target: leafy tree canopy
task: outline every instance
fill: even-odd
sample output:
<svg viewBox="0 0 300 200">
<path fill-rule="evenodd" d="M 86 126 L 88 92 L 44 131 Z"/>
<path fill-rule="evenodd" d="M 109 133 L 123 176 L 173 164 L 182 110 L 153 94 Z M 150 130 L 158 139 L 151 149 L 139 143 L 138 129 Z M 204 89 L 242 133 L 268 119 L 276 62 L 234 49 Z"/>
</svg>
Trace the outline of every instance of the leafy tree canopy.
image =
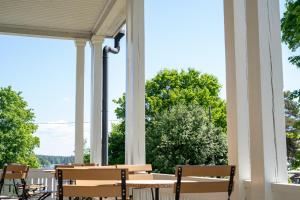
<svg viewBox="0 0 300 200">
<path fill-rule="evenodd" d="M 165 69 L 161 71 L 153 78 L 147 81 L 145 87 L 146 103 L 145 107 L 146 111 L 146 120 L 150 121 L 152 117 L 161 112 L 179 103 L 188 105 L 191 104 L 199 105 L 206 109 L 208 113 L 211 108 L 211 114 L 213 122 L 216 126 L 226 129 L 226 106 L 224 101 L 219 96 L 221 86 L 216 77 L 208 74 L 201 74 L 198 70 L 190 69 L 187 71 L 181 71 Z M 125 93 L 122 97 L 114 101 L 118 106 L 115 111 L 118 119 L 125 120 Z"/>
<path fill-rule="evenodd" d="M 110 134 L 109 141 L 109 163 L 110 165 L 117 164 L 121 164 L 125 162 L 125 123 L 120 123 L 122 124 L 113 124 L 112 126 L 112 130 Z"/>
<path fill-rule="evenodd" d="M 295 53 L 295 55 L 291 56 L 288 58 L 290 62 L 291 63 L 299 68 L 300 68 L 300 57 L 299 53 L 300 39 L 300 0 L 286 0 L 286 11 L 285 11 L 282 19 L 281 20 L 282 40 L 284 43 L 288 45 L 288 47 L 291 51 Z M 295 90 L 290 94 L 289 98 L 292 99 L 298 98 L 299 103 L 300 101 L 300 90 Z"/>
<path fill-rule="evenodd" d="M 179 71 L 166 69 L 161 71 L 153 78 L 146 82 L 145 93 L 146 127 L 151 126 L 151 122 L 154 121 L 157 116 L 165 111 L 170 111 L 172 107 L 179 104 L 184 105 L 194 105 L 202 107 L 203 110 L 211 121 L 214 126 L 220 128 L 222 133 L 226 133 L 226 106 L 224 101 L 219 96 L 219 94 L 221 87 L 216 77 L 207 74 L 203 74 L 193 69 Z M 110 164 L 114 164 L 114 162 L 123 163 L 124 161 L 124 154 L 125 144 L 124 140 L 125 128 L 125 93 L 119 99 L 114 101 L 118 106 L 115 111 L 116 114 L 121 123 L 113 125 L 111 135 L 109 139 L 109 159 Z M 146 128 L 146 135 L 148 135 L 150 129 Z M 149 143 L 147 139 L 145 143 Z M 148 158 L 148 152 L 147 154 L 147 160 Z"/>
<path fill-rule="evenodd" d="M 201 164 L 205 165 L 216 164 L 227 164 L 227 150 L 226 135 L 222 133 L 222 128 L 216 128 L 210 121 L 206 112 L 202 107 L 192 104 L 187 106 L 187 105 L 178 104 L 173 106 L 170 110 L 165 110 L 154 118 L 150 125 L 147 128 L 146 142 L 147 156 L 147 161 L 152 164 L 157 171 L 167 173 L 174 173 L 175 168 L 174 167 L 179 164 Z"/>
<path fill-rule="evenodd" d="M 21 93 L 13 91 L 11 87 L 0 88 L 0 168 L 6 163 L 21 163 L 30 165 L 32 167 L 38 167 L 39 163 L 37 158 L 33 152 L 34 148 L 39 146 L 39 138 L 32 135 L 37 130 L 37 126 L 33 122 L 35 117 L 33 111 L 27 107 L 27 103 L 25 101 L 21 96 Z"/>
<path fill-rule="evenodd" d="M 292 50 L 294 52 L 299 48 L 300 44 L 300 0 L 287 0 L 286 5 L 286 12 L 285 10 L 282 20 L 281 18 L 282 39 L 288 46 L 288 48 Z M 295 55 L 297 56 L 293 56 L 289 57 L 289 61 L 293 64 L 294 64 L 298 67 L 300 67 L 300 55 Z"/>
</svg>

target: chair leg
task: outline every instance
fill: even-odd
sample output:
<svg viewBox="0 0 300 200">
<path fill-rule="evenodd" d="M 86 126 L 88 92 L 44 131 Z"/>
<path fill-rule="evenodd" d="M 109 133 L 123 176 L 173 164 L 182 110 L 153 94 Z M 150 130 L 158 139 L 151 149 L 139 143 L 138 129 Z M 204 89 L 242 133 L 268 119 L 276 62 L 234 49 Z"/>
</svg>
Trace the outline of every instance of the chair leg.
<svg viewBox="0 0 300 200">
<path fill-rule="evenodd" d="M 43 200 L 50 196 L 51 194 L 52 193 L 49 192 L 45 193 L 38 198 L 38 200 Z"/>
<path fill-rule="evenodd" d="M 151 187 L 151 192 L 152 200 L 155 200 L 154 197 L 153 187 L 152 189 Z"/>
</svg>

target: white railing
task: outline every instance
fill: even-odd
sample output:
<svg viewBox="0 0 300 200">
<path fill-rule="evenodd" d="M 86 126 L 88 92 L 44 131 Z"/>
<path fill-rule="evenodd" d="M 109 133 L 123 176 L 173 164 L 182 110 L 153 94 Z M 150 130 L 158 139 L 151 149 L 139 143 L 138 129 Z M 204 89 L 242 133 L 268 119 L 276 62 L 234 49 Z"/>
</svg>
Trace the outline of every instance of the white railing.
<svg viewBox="0 0 300 200">
<path fill-rule="evenodd" d="M 41 184 L 46 186 L 48 191 L 55 191 L 56 191 L 57 185 L 57 183 L 55 179 L 54 174 L 49 172 L 45 172 L 44 170 L 40 169 L 30 169 L 29 172 L 27 180 L 27 183 L 32 184 Z M 47 198 L 54 199 L 55 197 L 55 196 L 54 192 L 53 192 L 51 196 L 51 197 Z"/>
<path fill-rule="evenodd" d="M 299 200 L 300 198 L 300 184 L 295 184 L 277 183 L 273 183 L 271 186 L 272 191 L 273 195 L 273 200 Z M 248 180 L 244 182 L 244 183 L 246 190 L 247 199 L 251 199 L 251 182 L 252 181 Z"/>
</svg>

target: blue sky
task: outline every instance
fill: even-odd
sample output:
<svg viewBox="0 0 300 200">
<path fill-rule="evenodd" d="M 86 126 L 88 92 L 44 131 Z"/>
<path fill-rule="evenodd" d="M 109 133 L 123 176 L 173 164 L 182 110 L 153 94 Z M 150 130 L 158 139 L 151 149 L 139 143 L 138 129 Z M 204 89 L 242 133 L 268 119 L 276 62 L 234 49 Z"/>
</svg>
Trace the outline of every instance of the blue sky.
<svg viewBox="0 0 300 200">
<path fill-rule="evenodd" d="M 33 108 L 36 115 L 36 121 L 39 125 L 39 129 L 36 134 L 41 138 L 41 147 L 36 149 L 36 153 L 54 155 L 73 155 L 74 145 L 75 81 L 76 48 L 73 41 L 52 39 L 0 35 L 0 58 L 1 62 L 0 71 L 0 87 L 11 85 L 16 91 L 21 91 L 30 108 Z M 221 93 L 222 98 L 226 98 L 225 85 L 225 58 L 223 12 L 223 0 L 212 0 L 208 1 L 190 0 L 183 1 L 179 0 L 145 0 L 145 33 L 146 79 L 150 79 L 160 70 L 164 68 L 181 69 L 194 68 L 204 73 L 209 73 L 215 75 L 223 86 Z M 120 97 L 125 90 L 125 39 L 121 43 L 121 52 L 117 55 L 110 55 L 109 72 L 109 118 L 111 123 L 116 119 L 114 112 L 115 106 L 111 100 Z M 284 88 L 290 90 L 299 88 L 300 82 L 300 71 L 288 63 L 287 59 L 291 52 L 283 45 Z M 85 138 L 89 141 L 90 101 L 90 70 L 91 56 L 90 45 L 86 44 L 85 77 L 85 122 Z M 281 12 L 284 8 L 284 0 L 280 0 L 281 4 Z M 105 44 L 112 45 L 112 40 L 106 40 Z"/>
</svg>

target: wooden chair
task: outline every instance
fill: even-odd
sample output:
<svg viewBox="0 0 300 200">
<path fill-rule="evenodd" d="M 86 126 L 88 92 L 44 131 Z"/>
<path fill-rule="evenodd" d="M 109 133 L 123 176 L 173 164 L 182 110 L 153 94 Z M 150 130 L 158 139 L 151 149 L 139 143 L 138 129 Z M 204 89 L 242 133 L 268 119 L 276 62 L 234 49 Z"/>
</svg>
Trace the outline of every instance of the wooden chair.
<svg viewBox="0 0 300 200">
<path fill-rule="evenodd" d="M 39 184 L 27 184 L 26 181 L 27 175 L 28 177 L 29 168 L 27 165 L 17 164 L 7 164 L 9 165 L 5 165 L 3 169 L 3 173 L 0 182 L 0 191 L 2 190 L 4 183 L 5 180 L 11 180 L 13 181 L 13 185 L 15 189 L 16 194 L 19 199 L 28 199 L 33 197 L 39 200 L 42 200 L 46 198 L 51 195 L 51 192 L 46 190 L 46 186 Z M 21 183 L 17 183 L 18 179 Z M 2 197 L 1 197 L 1 199 L 6 199 Z"/>
<path fill-rule="evenodd" d="M 26 191 L 25 188 L 26 184 L 25 180 L 27 177 L 28 172 L 29 168 L 27 165 L 11 164 L 8 165 L 6 164 L 5 163 L 0 181 L 0 195 L 3 188 L 6 179 L 7 180 L 12 180 L 13 182 L 12 186 L 13 184 L 17 197 L 20 198 L 25 199 L 26 195 Z M 21 182 L 21 187 L 22 193 L 21 195 L 19 190 L 20 188 L 16 182 L 16 180 L 22 181 Z M 6 197 L 2 196 L 1 199 L 12 198 L 10 197 Z"/>
<path fill-rule="evenodd" d="M 180 200 L 180 193 L 203 193 L 224 192 L 228 192 L 228 200 L 229 200 L 233 189 L 233 184 L 234 184 L 233 180 L 235 173 L 235 166 L 208 166 L 186 165 L 180 165 L 176 167 L 176 173 L 177 181 L 174 186 L 175 200 Z M 203 177 L 229 177 L 229 180 L 212 181 L 208 182 L 208 181 L 203 182 L 197 181 L 182 181 L 182 177 L 192 177 L 190 176 L 196 177 L 194 176 Z"/>
<path fill-rule="evenodd" d="M 64 197 L 87 197 L 85 198 L 94 197 L 121 197 L 122 200 L 126 200 L 127 196 L 126 181 L 128 178 L 128 171 L 125 169 L 120 169 L 86 168 L 57 168 L 58 182 L 58 200 L 63 200 Z M 73 180 L 73 184 L 63 184 L 63 180 Z"/>
<path fill-rule="evenodd" d="M 122 169 L 123 168 L 128 169 L 129 176 L 129 180 L 152 180 L 153 178 L 152 173 L 151 175 L 152 169 L 152 165 L 150 164 L 147 164 L 143 165 L 116 165 L 117 170 L 118 169 Z"/>
</svg>

